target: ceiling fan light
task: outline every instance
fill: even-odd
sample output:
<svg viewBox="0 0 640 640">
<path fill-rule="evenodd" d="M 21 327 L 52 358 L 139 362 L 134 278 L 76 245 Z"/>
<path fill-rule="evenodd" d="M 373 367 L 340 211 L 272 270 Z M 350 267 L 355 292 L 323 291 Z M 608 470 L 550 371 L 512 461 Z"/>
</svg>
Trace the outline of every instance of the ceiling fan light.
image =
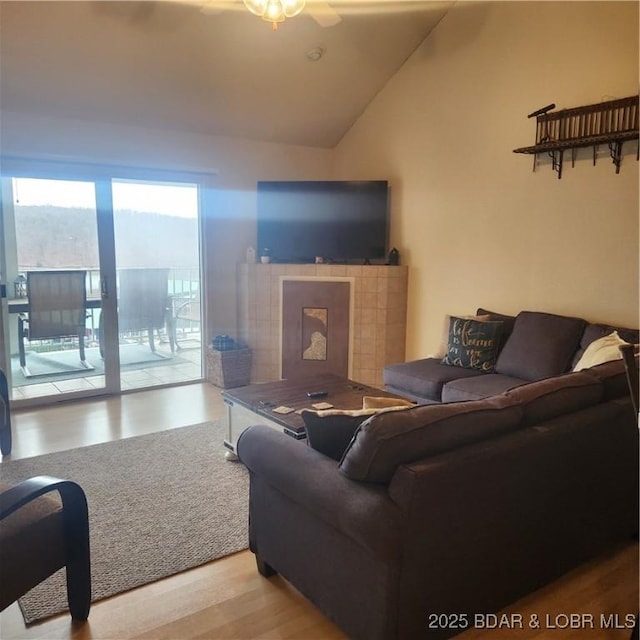
<svg viewBox="0 0 640 640">
<path fill-rule="evenodd" d="M 269 4 L 268 0 L 244 0 L 244 3 L 248 10 L 255 15 L 262 17 L 264 16 L 267 9 L 267 5 Z"/>
<path fill-rule="evenodd" d="M 263 17 L 267 21 L 275 23 L 276 22 L 283 22 L 286 16 L 281 3 L 280 0 L 269 0 L 266 4 L 265 11 Z"/>
<path fill-rule="evenodd" d="M 262 17 L 262 19 L 271 23 L 275 31 L 278 23 L 282 22 L 287 18 L 293 17 L 299 14 L 304 8 L 305 4 L 305 0 L 244 0 L 245 5 L 249 11 L 255 15 Z"/>
<path fill-rule="evenodd" d="M 284 14 L 288 18 L 293 17 L 297 15 L 304 9 L 305 5 L 305 0 L 281 0 L 281 3 Z"/>
</svg>

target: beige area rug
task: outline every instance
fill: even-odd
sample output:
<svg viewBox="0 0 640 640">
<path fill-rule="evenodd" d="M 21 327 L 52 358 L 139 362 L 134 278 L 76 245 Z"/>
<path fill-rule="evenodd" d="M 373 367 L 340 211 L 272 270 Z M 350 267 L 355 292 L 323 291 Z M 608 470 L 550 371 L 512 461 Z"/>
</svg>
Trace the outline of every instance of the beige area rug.
<svg viewBox="0 0 640 640">
<path fill-rule="evenodd" d="M 247 548 L 248 504 L 248 472 L 241 463 L 227 462 L 224 457 L 222 423 L 210 422 L 31 458 L 3 462 L 0 467 L 2 481 L 13 482 L 37 475 L 49 475 L 74 480 L 82 486 L 88 498 L 90 524 L 93 602 Z M 65 575 L 62 569 L 19 600 L 25 621 L 31 623 L 67 610 Z"/>
</svg>

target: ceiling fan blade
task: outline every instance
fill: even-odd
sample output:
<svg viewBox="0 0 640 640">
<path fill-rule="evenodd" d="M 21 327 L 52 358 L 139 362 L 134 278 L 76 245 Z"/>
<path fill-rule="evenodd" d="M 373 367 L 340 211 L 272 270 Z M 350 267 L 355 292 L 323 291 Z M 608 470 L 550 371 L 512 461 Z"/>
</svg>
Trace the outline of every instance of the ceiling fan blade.
<svg viewBox="0 0 640 640">
<path fill-rule="evenodd" d="M 234 11 L 237 7 L 237 2 L 234 0 L 160 0 L 158 1 L 191 6 L 198 8 L 203 14 L 218 14 L 230 9 Z"/>
<path fill-rule="evenodd" d="M 218 14 L 230 9 L 234 9 L 234 3 L 230 2 L 222 2 L 215 0 L 197 0 L 196 4 L 198 4 L 201 12 L 209 15 Z"/>
<path fill-rule="evenodd" d="M 308 1 L 306 7 L 308 12 L 316 21 L 321 27 L 330 27 L 339 23 L 342 19 L 338 13 L 326 2 L 320 1 Z"/>
<path fill-rule="evenodd" d="M 152 2 L 133 1 L 126 3 L 110 3 L 104 2 L 92 3 L 92 7 L 95 11 L 119 20 L 126 20 L 132 24 L 145 22 L 150 18 L 154 11 L 155 7 Z"/>
</svg>

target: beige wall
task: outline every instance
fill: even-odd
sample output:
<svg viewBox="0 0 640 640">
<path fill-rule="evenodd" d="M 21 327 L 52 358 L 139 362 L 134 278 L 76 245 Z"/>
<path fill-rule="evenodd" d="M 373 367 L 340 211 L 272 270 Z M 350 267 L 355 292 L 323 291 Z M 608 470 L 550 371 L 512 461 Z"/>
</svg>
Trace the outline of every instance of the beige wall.
<svg viewBox="0 0 640 640">
<path fill-rule="evenodd" d="M 3 155 L 33 158 L 87 161 L 128 166 L 214 173 L 211 182 L 213 188 L 206 193 L 204 226 L 208 283 L 208 337 L 222 333 L 236 336 L 236 264 L 245 260 L 247 246 L 255 245 L 256 185 L 257 180 L 300 179 L 331 179 L 332 155 L 330 150 L 249 141 L 166 130 L 156 130 L 71 120 L 41 118 L 2 112 L 1 151 Z"/>
<path fill-rule="evenodd" d="M 536 174 L 532 172 L 532 157 L 511 153 L 514 148 L 534 144 L 536 122 L 525 115 L 552 102 L 562 109 L 638 93 L 638 2 L 606 2 L 475 2 L 457 4 L 367 109 L 336 149 L 336 167 L 340 177 L 388 177 L 392 182 L 392 241 L 410 270 L 407 360 L 437 352 L 441 341 L 445 313 L 471 313 L 479 306 L 511 314 L 523 309 L 541 310 L 638 327 L 638 168 L 635 142 L 627 144 L 621 172 L 616 176 L 606 145 L 600 149 L 597 167 L 592 166 L 590 149 L 580 150 L 575 168 L 567 161 L 559 181 L 544 158 Z"/>
</svg>

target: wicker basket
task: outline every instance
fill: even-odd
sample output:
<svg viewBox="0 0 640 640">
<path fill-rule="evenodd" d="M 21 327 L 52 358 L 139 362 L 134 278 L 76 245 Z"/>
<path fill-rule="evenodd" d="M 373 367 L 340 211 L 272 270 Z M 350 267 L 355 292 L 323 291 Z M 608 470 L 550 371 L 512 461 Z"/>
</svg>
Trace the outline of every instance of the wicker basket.
<svg viewBox="0 0 640 640">
<path fill-rule="evenodd" d="M 251 352 L 248 348 L 220 351 L 208 346 L 207 353 L 207 359 L 208 381 L 217 386 L 225 389 L 249 385 L 250 380 L 251 360 Z"/>
</svg>

